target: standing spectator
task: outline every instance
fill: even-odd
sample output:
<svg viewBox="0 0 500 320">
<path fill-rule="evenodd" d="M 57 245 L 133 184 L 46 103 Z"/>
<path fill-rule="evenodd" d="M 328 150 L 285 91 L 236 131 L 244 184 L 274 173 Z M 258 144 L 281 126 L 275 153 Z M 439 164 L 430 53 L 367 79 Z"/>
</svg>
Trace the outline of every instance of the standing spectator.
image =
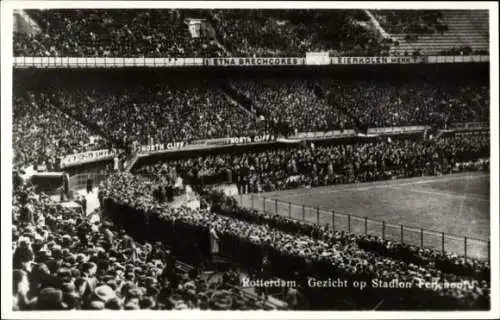
<svg viewBox="0 0 500 320">
<path fill-rule="evenodd" d="M 264 254 L 261 264 L 257 273 L 257 278 L 258 280 L 267 281 L 267 280 L 271 279 L 271 272 L 272 268 L 271 263 L 267 255 L 268 254 Z M 262 295 L 264 297 L 264 301 L 268 299 L 268 288 L 265 286 L 258 286 L 256 289 L 258 296 Z"/>
<path fill-rule="evenodd" d="M 93 183 L 92 178 L 89 177 L 87 180 L 86 184 L 87 188 L 87 194 L 90 193 L 92 193 L 93 187 Z"/>
<path fill-rule="evenodd" d="M 77 236 L 79 240 L 82 245 L 87 245 L 88 243 L 88 235 L 91 230 L 89 223 L 85 219 L 80 221 L 80 224 L 77 225 Z"/>
<path fill-rule="evenodd" d="M 24 270 L 14 269 L 13 272 L 13 309 L 17 311 L 18 310 L 30 310 L 33 306 L 35 300 L 31 300 L 28 298 L 28 294 L 30 287 L 30 283 L 29 283 L 27 274 Z"/>
<path fill-rule="evenodd" d="M 66 196 L 65 196 L 66 194 L 63 186 L 62 185 L 59 189 L 60 195 L 60 201 L 61 203 L 65 201 Z"/>
<path fill-rule="evenodd" d="M 23 206 L 21 210 L 20 219 L 23 222 L 27 224 L 32 224 L 34 223 L 34 219 L 33 208 L 30 204 L 26 204 L 28 205 Z"/>
<path fill-rule="evenodd" d="M 104 240 L 112 249 L 114 241 L 114 236 L 110 229 L 108 224 L 106 222 L 101 225 L 101 229 L 100 231 L 103 235 Z"/>
<path fill-rule="evenodd" d="M 297 310 L 298 304 L 299 294 L 298 290 L 294 287 L 289 287 L 285 288 L 286 292 L 285 299 L 288 305 L 288 308 L 292 310 Z"/>
<path fill-rule="evenodd" d="M 85 195 L 83 195 L 82 198 L 81 203 L 84 215 L 85 217 L 87 214 L 87 199 Z"/>
<path fill-rule="evenodd" d="M 211 225 L 209 230 L 210 240 L 210 246 L 212 258 L 212 260 L 219 255 L 220 250 L 219 243 L 219 237 L 213 225 Z"/>
<path fill-rule="evenodd" d="M 14 252 L 13 257 L 13 268 L 27 271 L 31 271 L 31 263 L 34 259 L 34 254 L 32 248 L 31 250 L 31 245 L 28 239 L 21 239 L 19 245 Z"/>
</svg>

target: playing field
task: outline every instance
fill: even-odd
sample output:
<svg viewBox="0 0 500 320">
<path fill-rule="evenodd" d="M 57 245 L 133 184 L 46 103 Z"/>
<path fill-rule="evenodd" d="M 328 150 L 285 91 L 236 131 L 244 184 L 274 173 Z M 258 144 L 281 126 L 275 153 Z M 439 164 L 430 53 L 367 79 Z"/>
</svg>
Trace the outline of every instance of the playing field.
<svg viewBox="0 0 500 320">
<path fill-rule="evenodd" d="M 243 195 L 238 198 L 244 206 L 305 220 L 315 223 L 334 225 L 336 229 L 378 235 L 390 239 L 436 249 L 448 251 L 479 258 L 487 258 L 488 248 L 487 241 L 490 235 L 490 225 L 489 176 L 483 173 L 461 173 L 461 174 L 433 177 L 426 177 L 324 187 L 298 189 L 253 195 Z"/>
</svg>

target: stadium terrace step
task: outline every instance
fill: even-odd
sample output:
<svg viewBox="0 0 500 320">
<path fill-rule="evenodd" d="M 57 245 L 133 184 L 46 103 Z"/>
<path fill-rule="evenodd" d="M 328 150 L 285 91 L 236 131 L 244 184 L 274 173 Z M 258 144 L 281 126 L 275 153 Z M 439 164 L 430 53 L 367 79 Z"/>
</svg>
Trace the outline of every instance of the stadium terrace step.
<svg viewBox="0 0 500 320">
<path fill-rule="evenodd" d="M 391 48 L 390 53 L 395 53 L 407 51 L 409 54 L 418 51 L 422 54 L 429 55 L 438 55 L 442 52 L 452 50 L 459 48 L 468 47 L 473 51 L 487 51 L 489 48 L 489 37 L 488 12 L 485 10 L 442 10 L 442 19 L 449 29 L 441 33 L 427 34 L 410 35 L 399 33 L 391 34 L 391 37 L 399 43 Z M 407 36 L 414 37 L 414 39 L 408 39 Z"/>
</svg>

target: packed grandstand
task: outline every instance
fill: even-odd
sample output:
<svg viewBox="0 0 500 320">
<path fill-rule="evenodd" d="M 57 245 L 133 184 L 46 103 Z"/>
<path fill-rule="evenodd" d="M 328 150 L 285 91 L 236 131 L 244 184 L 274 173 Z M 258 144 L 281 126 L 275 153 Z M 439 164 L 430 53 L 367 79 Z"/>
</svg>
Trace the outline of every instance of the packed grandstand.
<svg viewBox="0 0 500 320">
<path fill-rule="evenodd" d="M 227 56 L 292 57 L 303 56 L 310 51 L 326 51 L 333 55 L 355 56 L 400 55 L 442 54 L 449 55 L 468 55 L 488 52 L 488 11 L 430 10 L 268 10 L 261 9 L 249 10 L 214 9 L 210 10 L 166 9 L 122 10 L 118 9 L 80 10 L 59 9 L 55 10 L 25 10 L 17 13 L 19 31 L 14 34 L 14 56 L 127 57 L 223 57 Z M 200 21 L 200 26 L 194 30 L 186 26 L 192 21 Z M 19 32 L 28 28 L 31 32 Z M 422 44 L 418 49 L 419 37 Z M 426 44 L 435 42 L 433 47 Z M 437 41 L 432 41 L 435 34 Z"/>
<path fill-rule="evenodd" d="M 274 66 L 261 70 L 206 68 L 191 70 L 84 69 L 15 69 L 13 97 L 13 161 L 14 175 L 12 243 L 13 255 L 13 306 L 15 310 L 229 310 L 284 309 L 485 310 L 490 306 L 490 260 L 390 241 L 378 236 L 348 232 L 242 207 L 230 196 L 211 187 L 234 185 L 240 194 L 428 176 L 439 176 L 471 171 L 489 172 L 489 67 L 487 63 L 457 65 L 363 66 L 309 70 L 306 65 L 296 70 Z M 426 10 L 203 10 L 169 9 L 145 10 L 80 9 L 32 10 L 16 11 L 15 57 L 175 57 L 179 58 L 266 57 L 305 57 L 308 52 L 326 52 L 329 57 L 423 56 L 427 55 L 460 56 L 488 54 L 487 12 Z M 365 291 L 351 288 L 311 288 L 310 282 L 334 277 L 352 282 L 389 283 L 395 279 L 409 287 L 372 286 Z M 279 280 L 290 285 L 275 295 L 259 286 L 245 291 L 241 278 Z M 42 172 L 62 172 L 72 176 L 53 187 L 43 188 L 26 176 Z M 99 206 L 88 215 L 64 204 L 71 201 L 87 207 L 87 196 L 97 193 Z M 197 206 L 173 205 L 174 200 L 196 198 Z M 73 175 L 86 177 L 83 185 L 72 184 Z M 469 30 L 473 41 L 465 36 L 457 43 L 456 34 Z M 432 48 L 433 37 L 444 40 Z M 186 195 L 184 185 L 194 189 Z M 439 283 L 435 288 L 423 283 Z"/>
</svg>

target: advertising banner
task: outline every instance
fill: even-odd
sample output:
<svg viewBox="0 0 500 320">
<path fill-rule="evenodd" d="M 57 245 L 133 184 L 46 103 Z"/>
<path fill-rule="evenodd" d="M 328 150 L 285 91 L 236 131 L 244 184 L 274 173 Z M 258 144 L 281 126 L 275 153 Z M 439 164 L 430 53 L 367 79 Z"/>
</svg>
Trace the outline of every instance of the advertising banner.
<svg viewBox="0 0 500 320">
<path fill-rule="evenodd" d="M 229 57 L 225 58 L 203 58 L 203 65 L 208 66 L 282 66 L 305 65 L 305 57 L 255 57 L 245 57 L 247 58 L 239 57 Z"/>
<path fill-rule="evenodd" d="M 382 64 L 412 64 L 427 63 L 428 61 L 426 56 L 380 56 L 376 57 L 331 57 L 330 61 L 332 65 L 369 65 L 373 64 L 377 65 Z"/>
<path fill-rule="evenodd" d="M 93 162 L 110 159 L 116 156 L 116 151 L 107 149 L 100 149 L 102 150 L 97 150 L 74 154 L 65 156 L 61 158 L 60 164 L 61 168 L 77 165 L 85 163 Z"/>
<path fill-rule="evenodd" d="M 140 154 L 158 152 L 168 150 L 177 150 L 182 149 L 185 145 L 186 147 L 186 143 L 181 141 L 181 142 L 160 143 L 151 145 L 142 145 L 138 147 L 137 152 L 138 153 Z"/>
</svg>

